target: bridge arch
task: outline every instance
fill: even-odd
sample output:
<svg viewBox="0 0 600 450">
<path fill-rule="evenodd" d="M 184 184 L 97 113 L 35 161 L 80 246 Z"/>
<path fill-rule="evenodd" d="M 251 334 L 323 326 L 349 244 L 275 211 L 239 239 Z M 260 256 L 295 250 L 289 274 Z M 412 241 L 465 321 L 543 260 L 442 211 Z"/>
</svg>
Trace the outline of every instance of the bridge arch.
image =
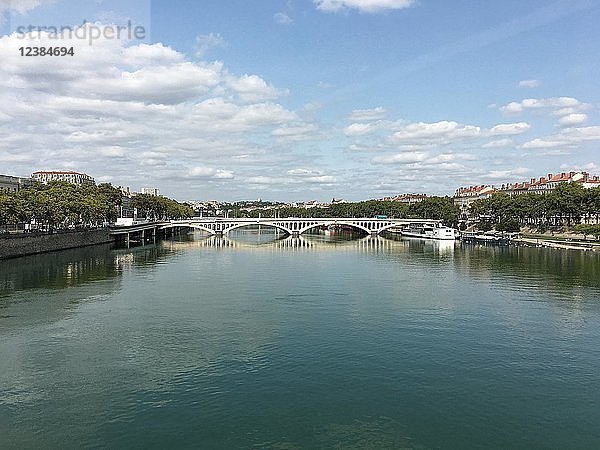
<svg viewBox="0 0 600 450">
<path fill-rule="evenodd" d="M 223 233 L 228 234 L 230 231 L 250 226 L 257 225 L 266 226 L 274 228 L 279 229 L 290 235 L 293 234 L 291 230 L 281 225 L 274 223 L 269 222 L 265 222 L 255 223 L 250 222 L 246 223 L 241 223 L 235 224 L 223 230 Z"/>
<path fill-rule="evenodd" d="M 316 222 L 308 225 L 302 228 L 298 231 L 300 235 L 316 227 L 322 226 L 339 225 L 343 225 L 347 226 L 363 231 L 368 234 L 369 234 L 376 230 L 370 230 L 366 227 L 358 223 L 354 223 L 350 221 L 346 222 L 347 221 L 334 221 L 336 222 L 328 221 L 323 221 L 321 222 Z"/>
<path fill-rule="evenodd" d="M 368 234 L 370 234 L 373 232 L 378 230 L 371 230 L 369 229 L 361 223 L 357 223 L 352 221 L 338 221 L 334 224 L 339 225 L 345 225 L 363 231 Z"/>
<path fill-rule="evenodd" d="M 393 224 L 386 225 L 381 227 L 378 231 L 378 233 L 380 233 L 384 231 L 386 231 L 390 229 L 395 227 L 399 227 L 400 225 L 396 223 L 391 223 Z"/>
<path fill-rule="evenodd" d="M 329 222 L 317 221 L 313 222 L 303 227 L 300 223 L 297 231 L 299 235 L 301 235 L 306 232 L 317 227 L 324 226 L 328 226 L 333 224 Z"/>
</svg>

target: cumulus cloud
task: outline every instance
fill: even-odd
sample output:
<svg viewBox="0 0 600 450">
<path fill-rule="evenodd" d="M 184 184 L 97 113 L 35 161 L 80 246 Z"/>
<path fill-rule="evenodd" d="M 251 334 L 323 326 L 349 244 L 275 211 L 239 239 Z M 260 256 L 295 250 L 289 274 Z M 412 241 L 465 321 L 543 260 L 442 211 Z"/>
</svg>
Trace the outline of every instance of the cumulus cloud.
<svg viewBox="0 0 600 450">
<path fill-rule="evenodd" d="M 515 135 L 520 134 L 525 132 L 531 128 L 530 124 L 523 122 L 517 122 L 519 123 L 499 124 L 493 127 L 489 130 L 488 135 L 492 136 L 511 135 Z"/>
<path fill-rule="evenodd" d="M 526 80 L 523 80 L 519 81 L 518 86 L 522 88 L 536 88 L 540 86 L 541 84 L 542 83 L 538 80 L 534 79 L 530 79 Z"/>
<path fill-rule="evenodd" d="M 403 169 L 413 172 L 435 174 L 450 172 L 464 172 L 468 170 L 460 161 L 470 161 L 478 159 L 474 155 L 467 153 L 445 153 L 434 155 L 429 152 L 410 152 L 406 153 L 400 153 L 375 157 L 372 162 L 378 165 L 400 165 Z"/>
<path fill-rule="evenodd" d="M 506 115 L 517 115 L 522 113 L 527 110 L 546 109 L 553 109 L 555 114 L 559 113 L 561 111 L 581 111 L 589 106 L 572 97 L 552 97 L 539 99 L 531 98 L 527 98 L 519 102 L 514 101 L 498 108 Z"/>
<path fill-rule="evenodd" d="M 234 177 L 233 171 L 217 169 L 210 167 L 204 167 L 200 166 L 189 169 L 187 174 L 189 178 L 197 178 L 220 179 L 230 179 Z"/>
<path fill-rule="evenodd" d="M 493 140 L 482 145 L 482 148 L 490 149 L 497 148 L 505 148 L 514 146 L 514 143 L 512 139 L 508 138 L 504 138 L 504 139 Z"/>
<path fill-rule="evenodd" d="M 293 21 L 289 15 L 285 13 L 281 12 L 278 12 L 274 14 L 273 18 L 276 23 L 283 25 L 288 25 L 292 23 L 293 23 Z"/>
<path fill-rule="evenodd" d="M 600 126 L 590 126 L 588 127 L 579 127 L 567 128 L 555 134 L 546 137 L 533 139 L 523 144 L 521 147 L 525 149 L 543 149 L 559 147 L 572 147 L 585 142 L 600 141 Z"/>
<path fill-rule="evenodd" d="M 218 33 L 208 33 L 210 34 L 198 35 L 196 38 L 195 55 L 200 58 L 203 58 L 208 51 L 213 48 L 224 47 L 226 43 L 225 39 Z"/>
<path fill-rule="evenodd" d="M 442 146 L 473 144 L 486 138 L 520 135 L 530 130 L 531 126 L 528 122 L 503 123 L 495 125 L 490 128 L 483 128 L 476 125 L 459 123 L 455 121 L 423 122 L 415 122 L 380 120 L 356 122 L 345 127 L 343 131 L 346 136 L 354 140 L 350 147 L 351 150 L 368 151 L 378 150 L 383 151 L 390 150 L 403 151 L 423 151 Z M 513 141 L 498 139 L 481 145 L 485 148 L 499 147 Z M 369 142 L 360 142 L 365 136 L 369 136 Z"/>
<path fill-rule="evenodd" d="M 351 124 L 344 128 L 344 134 L 349 137 L 353 137 L 362 136 L 375 132 L 379 130 L 387 129 L 389 126 L 389 122 L 379 121 L 374 122 L 360 123 L 355 123 Z"/>
<path fill-rule="evenodd" d="M 572 127 L 570 126 L 580 125 L 587 121 L 587 115 L 582 113 L 571 113 L 564 116 L 559 119 L 559 123 L 561 126 Z"/>
<path fill-rule="evenodd" d="M 387 113 L 386 109 L 382 107 L 375 107 L 377 108 L 365 109 L 357 109 L 352 111 L 347 117 L 347 121 L 362 122 L 384 119 Z"/>
<path fill-rule="evenodd" d="M 490 171 L 485 176 L 485 178 L 494 179 L 509 179 L 527 174 L 531 172 L 531 170 L 523 167 L 519 167 L 514 169 Z"/>
<path fill-rule="evenodd" d="M 318 10 L 329 12 L 336 12 L 341 10 L 352 9 L 367 13 L 376 13 L 388 10 L 398 10 L 408 8 L 416 4 L 416 0 L 313 0 Z"/>
<path fill-rule="evenodd" d="M 393 142 L 397 143 L 420 142 L 430 142 L 438 144 L 443 144 L 448 143 L 454 140 L 474 138 L 481 136 L 481 128 L 477 126 L 460 124 L 453 121 L 439 121 L 441 122 L 429 123 L 421 122 L 406 124 L 393 134 L 391 138 Z"/>
<path fill-rule="evenodd" d="M 274 100 L 280 97 L 288 95 L 290 91 L 286 90 L 278 89 L 270 85 L 262 78 L 256 75 L 247 75 L 247 74 L 240 77 L 230 77 L 228 83 L 228 87 L 238 94 L 240 99 L 246 102 L 253 102 L 269 100 Z"/>
<path fill-rule="evenodd" d="M 39 39 L 30 36 L 24 40 L 15 34 L 0 37 L 0 153 L 3 162 L 11 161 L 11 171 L 22 176 L 36 169 L 71 168 L 88 172 L 99 179 L 109 179 L 115 183 L 134 186 L 144 180 L 158 179 L 167 193 L 170 180 L 177 190 L 199 189 L 207 183 L 239 183 L 252 174 L 278 163 L 290 165 L 304 157 L 287 150 L 292 143 L 320 136 L 319 127 L 276 102 L 289 91 L 274 86 L 256 74 L 234 75 L 220 62 L 190 61 L 182 54 L 162 44 L 134 44 L 116 39 L 99 39 L 90 46 L 87 41 L 64 39 L 59 45 L 74 46 L 75 57 L 65 58 L 22 58 L 13 50 L 23 45 L 56 46 L 58 42 L 42 32 Z M 300 186 L 331 181 L 323 177 L 298 182 Z"/>
<path fill-rule="evenodd" d="M 19 14 L 23 14 L 40 6 L 45 3 L 51 3 L 55 0 L 0 0 L 0 24 L 3 23 L 3 20 L 5 13 L 15 12 Z"/>
<path fill-rule="evenodd" d="M 282 126 L 274 129 L 271 134 L 274 137 L 280 142 L 308 141 L 320 138 L 319 130 L 317 125 L 313 123 L 300 123 L 296 124 L 285 124 Z"/>
<path fill-rule="evenodd" d="M 329 186 L 334 184 L 338 181 L 336 177 L 331 175 L 320 175 L 298 176 L 290 176 L 286 177 L 265 175 L 260 175 L 247 178 L 245 181 L 253 185 L 283 186 L 290 186 L 308 183 L 311 185 L 322 185 Z"/>
<path fill-rule="evenodd" d="M 405 153 L 399 153 L 397 154 L 380 156 L 373 158 L 373 162 L 379 164 L 410 164 L 424 161 L 428 158 L 428 153 L 424 152 L 409 152 Z"/>
</svg>

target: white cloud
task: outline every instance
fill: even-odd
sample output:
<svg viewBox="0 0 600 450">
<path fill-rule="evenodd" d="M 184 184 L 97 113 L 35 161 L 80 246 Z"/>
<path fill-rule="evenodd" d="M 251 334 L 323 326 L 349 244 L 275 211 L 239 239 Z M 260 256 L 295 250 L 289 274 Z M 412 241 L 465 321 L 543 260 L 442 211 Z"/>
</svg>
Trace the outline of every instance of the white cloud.
<svg viewBox="0 0 600 450">
<path fill-rule="evenodd" d="M 317 125 L 300 118 L 299 114 L 284 107 L 276 101 L 288 91 L 275 87 L 259 76 L 252 74 L 237 76 L 228 71 L 222 62 L 188 61 L 184 55 L 162 44 L 134 44 L 116 40 L 97 40 L 92 47 L 80 39 L 64 40 L 59 45 L 73 46 L 76 57 L 69 58 L 21 58 L 13 49 L 31 43 L 55 46 L 58 42 L 43 33 L 39 40 L 22 40 L 14 34 L 0 37 L 0 152 L 4 164 L 11 164 L 11 172 L 22 175 L 37 169 L 52 168 L 73 168 L 119 184 L 135 186 L 155 179 L 165 193 L 190 191 L 203 192 L 208 183 L 244 192 L 243 180 L 278 164 L 288 166 L 306 160 L 306 154 L 292 151 L 295 141 L 321 138 Z M 315 173 L 311 179 L 299 179 L 298 188 L 333 181 Z"/>
<path fill-rule="evenodd" d="M 320 138 L 319 129 L 317 125 L 313 123 L 301 123 L 299 124 L 284 124 L 283 126 L 276 128 L 272 131 L 271 135 L 276 138 L 281 142 L 306 141 Z"/>
<path fill-rule="evenodd" d="M 516 115 L 520 114 L 526 110 L 539 109 L 553 109 L 556 114 L 564 108 L 571 108 L 569 111 L 581 110 L 587 108 L 587 104 L 583 103 L 576 99 L 571 97 L 554 97 L 538 99 L 532 98 L 527 98 L 519 102 L 514 101 L 498 108 L 506 115 Z"/>
<path fill-rule="evenodd" d="M 540 149 L 560 147 L 572 147 L 585 142 L 600 141 L 600 126 L 590 126 L 588 127 L 583 127 L 567 128 L 553 135 L 546 137 L 534 139 L 523 144 L 521 147 L 525 149 Z"/>
<path fill-rule="evenodd" d="M 210 167 L 205 167 L 200 166 L 189 169 L 188 174 L 188 178 L 196 178 L 219 179 L 230 179 L 234 178 L 234 173 L 228 170 L 217 169 Z"/>
<path fill-rule="evenodd" d="M 324 89 L 330 89 L 334 87 L 335 87 L 335 85 L 331 83 L 324 81 L 318 81 L 317 85 L 318 85 L 319 88 Z"/>
<path fill-rule="evenodd" d="M 336 182 L 337 181 L 336 177 L 329 175 L 322 175 L 320 176 L 314 176 L 306 178 L 306 181 L 310 183 L 321 184 L 331 184 Z"/>
<path fill-rule="evenodd" d="M 441 122 L 429 123 L 421 122 L 408 124 L 403 126 L 391 136 L 392 141 L 396 143 L 417 142 L 428 142 L 440 144 L 444 144 L 456 140 L 473 138 L 481 136 L 481 128 L 476 126 L 460 124 L 453 121 L 439 121 Z"/>
<path fill-rule="evenodd" d="M 272 186 L 274 185 L 278 186 L 287 185 L 298 185 L 307 183 L 313 185 L 330 185 L 334 184 L 338 181 L 336 177 L 331 175 L 321 175 L 299 176 L 294 176 L 298 174 L 292 174 L 293 176 L 286 177 L 262 175 L 250 177 L 245 180 L 248 183 L 255 185 L 268 185 Z"/>
<path fill-rule="evenodd" d="M 538 80 L 534 79 L 530 79 L 526 80 L 523 80 L 519 81 L 518 86 L 522 88 L 536 88 L 540 86 L 541 84 L 542 83 Z"/>
<path fill-rule="evenodd" d="M 45 3 L 51 3 L 55 0 L 0 0 L 0 24 L 2 23 L 3 17 L 6 12 L 10 12 L 12 11 L 21 14 L 25 14 L 25 13 L 38 7 Z"/>
<path fill-rule="evenodd" d="M 580 125 L 587 121 L 587 115 L 582 113 L 571 113 L 564 116 L 559 119 L 559 123 L 561 126 L 572 127 L 570 126 Z"/>
<path fill-rule="evenodd" d="M 227 44 L 225 40 L 219 33 L 212 33 L 202 35 L 198 35 L 196 38 L 196 42 L 195 53 L 198 58 L 203 58 L 209 49 L 223 47 Z"/>
<path fill-rule="evenodd" d="M 384 129 L 388 128 L 389 123 L 384 121 L 374 121 L 376 122 L 360 123 L 354 123 L 344 128 L 344 134 L 349 137 L 355 137 L 362 136 Z"/>
<path fill-rule="evenodd" d="M 227 86 L 237 93 L 240 99 L 245 102 L 253 102 L 279 99 L 277 98 L 288 95 L 290 91 L 278 89 L 270 85 L 262 78 L 256 75 L 247 75 L 247 74 L 240 77 L 231 77 Z"/>
<path fill-rule="evenodd" d="M 499 124 L 491 128 L 487 134 L 490 136 L 517 135 L 523 133 L 527 131 L 531 128 L 530 124 L 523 122 L 517 122 L 519 123 Z"/>
<path fill-rule="evenodd" d="M 370 13 L 375 13 L 390 10 L 396 10 L 408 8 L 416 4 L 416 0 L 313 0 L 318 10 L 329 12 L 335 12 L 347 9 L 355 9 L 361 12 Z"/>
<path fill-rule="evenodd" d="M 376 120 L 384 119 L 387 113 L 386 109 L 382 107 L 378 107 L 370 109 L 359 109 L 353 110 L 348 116 L 346 120 L 356 122 L 362 122 Z"/>
<path fill-rule="evenodd" d="M 513 178 L 517 176 L 521 176 L 530 173 L 531 171 L 530 169 L 522 167 L 508 170 L 501 170 L 491 171 L 486 174 L 484 178 L 495 179 L 508 179 Z"/>
<path fill-rule="evenodd" d="M 514 142 L 509 138 L 503 138 L 505 139 L 494 140 L 482 145 L 482 148 L 505 148 L 512 147 L 514 146 Z"/>
<path fill-rule="evenodd" d="M 428 153 L 424 152 L 409 152 L 405 153 L 401 153 L 390 155 L 380 156 L 373 158 L 372 162 L 379 164 L 410 164 L 424 161 L 428 158 Z"/>
<path fill-rule="evenodd" d="M 527 149 L 533 149 L 552 148 L 567 145 L 564 141 L 560 140 L 556 140 L 545 138 L 537 138 L 523 144 L 520 148 Z"/>
<path fill-rule="evenodd" d="M 288 25 L 292 23 L 293 23 L 293 21 L 288 14 L 282 12 L 278 12 L 274 14 L 273 18 L 276 23 L 284 25 Z"/>
<path fill-rule="evenodd" d="M 466 153 L 443 153 L 427 159 L 425 160 L 425 164 L 434 165 L 447 163 L 459 160 L 473 160 L 477 159 L 474 155 Z"/>
</svg>

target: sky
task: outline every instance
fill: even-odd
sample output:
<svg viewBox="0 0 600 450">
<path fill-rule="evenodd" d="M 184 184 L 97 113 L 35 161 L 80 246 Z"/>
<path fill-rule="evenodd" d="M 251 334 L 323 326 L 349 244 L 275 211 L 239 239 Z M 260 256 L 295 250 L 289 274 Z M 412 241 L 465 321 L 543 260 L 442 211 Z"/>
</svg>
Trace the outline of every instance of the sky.
<svg viewBox="0 0 600 450">
<path fill-rule="evenodd" d="M 563 171 L 585 171 L 600 175 L 600 26 L 600 0 L 461 0 L 152 0 L 0 0 L 0 174 L 27 176 L 35 170 L 73 170 L 88 173 L 98 181 L 139 189 L 158 186 L 162 194 L 182 200 L 219 200 L 328 201 L 335 197 L 353 201 L 410 193 L 452 195 L 459 186 L 515 182 Z M 73 47 L 73 56 L 21 56 L 21 47 Z M 70 27 L 72 33 L 52 34 L 61 27 Z"/>
</svg>

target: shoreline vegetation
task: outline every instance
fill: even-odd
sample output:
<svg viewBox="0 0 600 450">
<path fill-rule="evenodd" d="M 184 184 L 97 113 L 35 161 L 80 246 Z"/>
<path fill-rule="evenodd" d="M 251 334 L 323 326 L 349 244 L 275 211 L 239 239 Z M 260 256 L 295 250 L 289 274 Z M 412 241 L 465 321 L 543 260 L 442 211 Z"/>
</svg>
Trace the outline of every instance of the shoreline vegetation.
<svg viewBox="0 0 600 450">
<path fill-rule="evenodd" d="M 463 231 L 476 232 L 520 233 L 519 242 L 534 245 L 547 243 L 566 248 L 595 248 L 600 241 L 600 188 L 585 189 L 577 184 L 562 183 L 551 192 L 543 195 L 529 193 L 511 197 L 504 193 L 494 193 L 490 198 L 474 200 L 466 217 L 451 197 L 428 197 L 417 203 L 410 204 L 388 200 L 370 200 L 358 202 L 335 203 L 325 207 L 302 208 L 264 202 L 260 207 L 250 210 L 237 204 L 228 204 L 227 214 L 229 218 L 340 217 L 374 217 L 382 215 L 392 218 L 418 218 L 440 220 L 446 225 Z M 124 198 L 120 189 L 106 183 L 98 185 L 75 185 L 64 182 L 52 182 L 47 184 L 39 183 L 17 192 L 0 193 L 0 236 L 8 237 L 10 232 L 53 233 L 70 230 L 102 229 L 115 222 L 125 206 L 137 210 L 137 217 L 154 221 L 194 217 L 195 212 L 189 205 L 161 196 L 139 194 L 128 199 L 128 205 L 124 205 Z"/>
<path fill-rule="evenodd" d="M 470 216 L 476 218 L 475 227 L 483 232 L 492 230 L 511 232 L 525 232 L 544 236 L 548 233 L 571 239 L 581 236 L 585 239 L 589 236 L 593 236 L 596 240 L 600 240 L 600 188 L 586 189 L 576 183 L 561 183 L 552 191 L 544 195 L 528 193 L 511 197 L 505 193 L 496 193 L 488 198 L 476 200 L 470 207 Z"/>
<path fill-rule="evenodd" d="M 0 234 L 10 231 L 50 232 L 73 229 L 96 229 L 105 227 L 115 222 L 123 206 L 123 196 L 120 189 L 106 183 L 95 185 L 77 185 L 65 182 L 55 181 L 47 184 L 37 183 L 30 187 L 14 192 L 0 193 Z M 142 217 L 154 220 L 179 219 L 193 216 L 194 212 L 189 206 L 165 197 L 140 194 L 131 198 L 128 207 L 132 210 L 137 209 Z"/>
</svg>

